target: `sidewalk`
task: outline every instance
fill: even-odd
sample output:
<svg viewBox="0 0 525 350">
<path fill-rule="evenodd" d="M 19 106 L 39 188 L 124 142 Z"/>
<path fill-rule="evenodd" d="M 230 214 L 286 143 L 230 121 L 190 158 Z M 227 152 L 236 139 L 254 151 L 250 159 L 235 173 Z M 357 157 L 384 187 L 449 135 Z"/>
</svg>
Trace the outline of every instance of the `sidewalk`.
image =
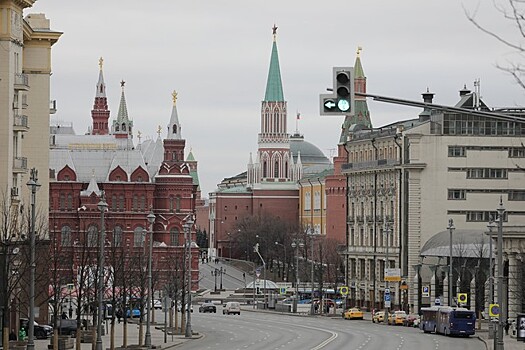
<svg viewBox="0 0 525 350">
<path fill-rule="evenodd" d="M 150 328 L 152 348 L 156 348 L 169 349 L 184 343 L 193 339 L 198 339 L 203 336 L 200 334 L 194 334 L 192 339 L 185 338 L 184 334 L 171 335 L 168 331 L 166 342 L 164 344 L 164 336 L 163 325 L 157 324 L 151 324 Z M 137 349 L 139 329 L 139 325 L 135 323 L 127 323 L 127 346 Z M 115 333 L 114 340 L 115 348 L 122 346 L 123 342 L 123 323 L 115 325 Z M 51 339 L 43 340 L 35 339 L 35 350 L 48 350 L 48 345 L 51 344 Z M 102 349 L 109 349 L 110 345 L 110 336 L 108 331 L 106 334 L 102 336 Z M 81 343 L 81 350 L 92 350 L 92 343 Z M 145 337 L 146 330 L 146 326 L 144 323 L 143 328 L 143 334 Z M 74 343 L 75 338 L 72 338 Z"/>
<path fill-rule="evenodd" d="M 485 343 L 487 350 L 494 350 L 494 339 L 489 339 L 488 324 L 484 321 L 480 330 L 476 329 L 476 336 L 478 336 L 481 341 Z M 510 337 L 512 336 L 504 334 L 503 341 L 505 350 L 525 350 L 525 342 L 517 341 L 515 337 Z M 509 333 L 510 335 L 510 330 Z"/>
</svg>

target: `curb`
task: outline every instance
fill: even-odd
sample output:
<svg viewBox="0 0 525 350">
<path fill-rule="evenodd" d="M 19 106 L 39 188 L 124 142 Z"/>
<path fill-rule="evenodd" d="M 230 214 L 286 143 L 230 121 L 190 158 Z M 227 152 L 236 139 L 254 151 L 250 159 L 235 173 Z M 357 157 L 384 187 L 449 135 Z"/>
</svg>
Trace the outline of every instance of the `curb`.
<svg viewBox="0 0 525 350">
<path fill-rule="evenodd" d="M 478 339 L 479 340 L 483 343 L 484 343 L 485 347 L 486 350 L 490 349 L 489 348 L 487 341 L 483 338 L 478 335 L 479 336 L 476 336 Z"/>
</svg>

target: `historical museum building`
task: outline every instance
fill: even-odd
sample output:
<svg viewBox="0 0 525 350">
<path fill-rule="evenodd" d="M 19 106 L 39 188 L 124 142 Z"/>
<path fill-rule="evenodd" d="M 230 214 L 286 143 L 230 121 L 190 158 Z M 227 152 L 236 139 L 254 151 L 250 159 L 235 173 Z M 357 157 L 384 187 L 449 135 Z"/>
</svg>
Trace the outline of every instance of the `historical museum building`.
<svg viewBox="0 0 525 350">
<path fill-rule="evenodd" d="M 96 250 L 98 246 L 96 238 L 103 224 L 106 234 L 106 245 L 112 249 L 121 250 L 123 258 L 144 254 L 144 246 L 153 238 L 153 270 L 158 272 L 154 290 L 161 290 L 172 272 L 183 267 L 171 261 L 182 255 L 189 230 L 194 242 L 194 227 L 187 224 L 195 221 L 195 208 L 200 199 L 200 192 L 197 173 L 197 163 L 191 153 L 185 161 L 185 144 L 177 111 L 177 94 L 173 92 L 173 104 L 171 116 L 168 120 L 165 139 L 160 136 L 165 133 L 159 126 L 157 140 L 140 140 L 136 145 L 133 141 L 133 122 L 128 113 L 125 95 L 125 83 L 121 82 L 122 91 L 117 115 L 111 121 L 103 73 L 103 62 L 100 58 L 100 68 L 93 108 L 91 112 L 92 124 L 87 135 L 76 135 L 71 125 L 51 125 L 49 170 L 50 174 L 49 211 L 49 228 L 57 253 L 77 252 L 60 269 L 64 283 L 74 283 L 79 276 L 81 250 Z M 192 289 L 198 289 L 198 249 L 192 244 Z M 156 216 L 151 227 L 148 217 L 152 212 Z M 108 205 L 102 216 L 101 202 Z"/>
<path fill-rule="evenodd" d="M 226 256 L 231 246 L 231 234 L 235 229 L 237 221 L 246 216 L 269 214 L 276 216 L 288 222 L 297 224 L 299 216 L 299 197 L 298 182 L 310 166 L 318 167 L 314 170 L 319 172 L 319 167 L 331 167 L 329 159 L 314 145 L 306 141 L 298 131 L 293 135 L 288 134 L 287 127 L 287 103 L 284 97 L 279 62 L 276 38 L 277 27 L 273 27 L 273 41 L 265 97 L 261 104 L 260 124 L 261 128 L 258 138 L 258 149 L 254 157 L 250 154 L 246 173 L 222 180 L 215 192 L 210 193 L 210 200 L 209 204 L 210 212 L 210 255 L 215 256 Z"/>
</svg>

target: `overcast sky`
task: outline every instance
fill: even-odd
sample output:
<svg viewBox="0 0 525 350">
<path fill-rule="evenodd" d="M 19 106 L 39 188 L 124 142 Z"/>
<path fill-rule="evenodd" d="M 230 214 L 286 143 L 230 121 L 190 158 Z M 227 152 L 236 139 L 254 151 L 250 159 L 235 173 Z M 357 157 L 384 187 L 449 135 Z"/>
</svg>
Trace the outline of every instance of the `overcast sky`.
<svg viewBox="0 0 525 350">
<path fill-rule="evenodd" d="M 127 0 L 40 0 L 24 13 L 45 13 L 53 29 L 64 33 L 52 51 L 51 98 L 57 100 L 59 110 L 50 120 L 73 124 L 77 134 L 84 134 L 91 122 L 91 115 L 98 76 L 98 58 L 104 57 L 104 73 L 112 119 L 116 117 L 120 95 L 120 81 L 125 80 L 128 112 L 137 130 L 145 137 L 156 137 L 157 126 L 162 125 L 164 137 L 172 106 L 171 92 L 178 91 L 178 112 L 188 152 L 191 148 L 199 165 L 199 173 L 203 197 L 213 190 L 222 179 L 245 171 L 250 152 L 257 152 L 261 102 L 264 97 L 272 43 L 272 25 L 278 25 L 278 46 L 284 93 L 288 104 L 288 133 L 295 132 L 295 111 L 301 112 L 299 129 L 308 141 L 316 145 L 328 156 L 333 156 L 339 137 L 343 117 L 319 116 L 319 95 L 332 85 L 332 66 L 353 66 L 358 45 L 363 48 L 361 56 L 369 93 L 420 101 L 422 92 L 428 88 L 436 94 L 434 103 L 452 105 L 458 101 L 458 92 L 465 84 L 472 90 L 474 80 L 480 78 L 482 99 L 491 107 L 523 106 L 523 92 L 510 76 L 496 67 L 518 59 L 513 51 L 477 29 L 467 19 L 464 10 L 475 11 L 480 22 L 508 37 L 518 39 L 516 29 L 493 8 L 492 0 L 390 1 L 373 1 L 225 0 L 149 1 Z M 373 125 L 377 127 L 394 121 L 415 117 L 420 109 L 368 101 Z"/>
</svg>

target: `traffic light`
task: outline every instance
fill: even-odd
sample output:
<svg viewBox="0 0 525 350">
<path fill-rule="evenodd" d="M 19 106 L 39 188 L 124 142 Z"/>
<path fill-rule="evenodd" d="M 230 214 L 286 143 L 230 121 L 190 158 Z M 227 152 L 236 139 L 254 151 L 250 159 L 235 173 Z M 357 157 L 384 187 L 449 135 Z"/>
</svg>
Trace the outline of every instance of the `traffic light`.
<svg viewBox="0 0 525 350">
<path fill-rule="evenodd" d="M 320 95 L 320 115 L 354 115 L 354 71 L 353 67 L 333 67 L 333 85 L 332 94 L 324 94 Z"/>
</svg>

